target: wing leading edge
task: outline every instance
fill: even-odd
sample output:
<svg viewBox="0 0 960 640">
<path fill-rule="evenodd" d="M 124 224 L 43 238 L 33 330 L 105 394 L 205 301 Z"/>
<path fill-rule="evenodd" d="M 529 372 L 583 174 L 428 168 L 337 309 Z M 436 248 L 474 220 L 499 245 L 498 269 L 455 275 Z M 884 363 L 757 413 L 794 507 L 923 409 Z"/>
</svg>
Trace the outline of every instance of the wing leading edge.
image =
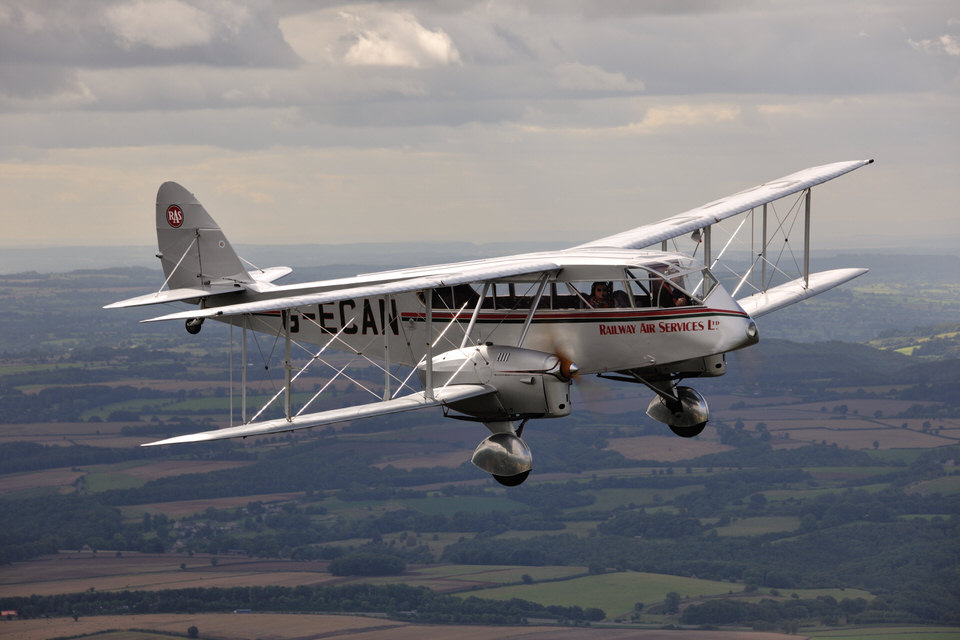
<svg viewBox="0 0 960 640">
<path fill-rule="evenodd" d="M 654 223 L 642 226 L 581 245 L 575 248 L 603 248 L 640 249 L 700 229 L 769 202 L 804 190 L 835 178 L 873 162 L 873 159 L 832 163 L 806 169 L 720 199 Z"/>
<path fill-rule="evenodd" d="M 808 282 L 801 278 L 786 283 L 736 301 L 752 318 L 757 318 L 824 292 L 869 272 L 867 268 L 847 268 L 827 271 L 811 274 Z"/>
<path fill-rule="evenodd" d="M 289 421 L 284 418 L 174 437 L 159 441 L 142 444 L 141 446 L 151 446 L 209 441 L 232 438 L 267 435 L 315 427 L 330 424 L 439 406 L 462 400 L 491 394 L 496 392 L 495 388 L 484 385 L 450 385 L 434 389 L 434 399 L 428 400 L 423 392 L 416 392 L 399 398 L 292 417 Z"/>
</svg>

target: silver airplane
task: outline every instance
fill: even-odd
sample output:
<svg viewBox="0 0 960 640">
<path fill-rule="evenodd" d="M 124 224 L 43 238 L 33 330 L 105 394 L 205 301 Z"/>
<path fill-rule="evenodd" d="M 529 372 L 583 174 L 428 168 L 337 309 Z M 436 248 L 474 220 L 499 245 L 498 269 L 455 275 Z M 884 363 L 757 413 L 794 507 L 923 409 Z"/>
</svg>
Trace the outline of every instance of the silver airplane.
<svg viewBox="0 0 960 640">
<path fill-rule="evenodd" d="M 207 318 L 233 325 L 251 330 L 285 339 L 285 381 L 283 418 L 259 421 L 243 415 L 243 424 L 144 444 L 152 446 L 274 434 L 363 418 L 439 406 L 447 416 L 482 422 L 491 433 L 477 446 L 471 461 L 505 486 L 523 483 L 532 469 L 532 454 L 521 435 L 529 419 L 565 417 L 571 413 L 570 384 L 576 376 L 590 375 L 642 384 L 654 392 L 646 413 L 682 437 L 698 436 L 710 418 L 707 402 L 694 388 L 679 385 L 683 379 L 725 374 L 725 353 L 758 343 L 756 318 L 830 289 L 865 273 L 866 268 L 809 272 L 810 190 L 815 186 L 873 162 L 860 159 L 809 168 L 656 222 L 563 250 L 388 271 L 302 284 L 279 285 L 274 282 L 292 271 L 287 266 L 247 270 L 214 219 L 188 190 L 173 182 L 162 183 L 157 195 L 156 222 L 160 260 L 165 279 L 160 291 L 107 305 L 109 309 L 178 302 L 198 306 L 143 322 L 179 320 L 195 335 Z M 385 381 L 374 402 L 311 413 L 308 403 L 295 412 L 290 397 L 295 375 L 290 350 L 293 341 L 322 347 L 309 361 L 315 361 L 328 347 L 382 363 Z M 751 218 L 762 210 L 762 241 L 734 292 L 729 292 L 712 272 L 729 243 L 714 257 L 711 231 L 721 222 L 742 214 Z M 803 218 L 802 274 L 773 287 L 777 267 L 769 251 L 768 204 L 793 196 L 795 219 Z M 690 236 L 695 244 L 693 255 L 668 250 L 668 241 Z M 420 391 L 394 373 L 399 365 L 419 375 Z M 735 299 L 746 283 L 753 293 Z M 783 228 L 786 222 L 778 216 L 771 226 Z"/>
</svg>

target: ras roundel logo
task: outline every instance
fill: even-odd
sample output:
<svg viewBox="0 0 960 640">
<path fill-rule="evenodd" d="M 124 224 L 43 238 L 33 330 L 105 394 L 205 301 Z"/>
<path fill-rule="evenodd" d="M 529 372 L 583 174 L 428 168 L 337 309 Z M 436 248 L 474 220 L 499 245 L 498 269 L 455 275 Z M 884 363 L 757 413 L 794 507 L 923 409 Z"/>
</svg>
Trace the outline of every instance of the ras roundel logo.
<svg viewBox="0 0 960 640">
<path fill-rule="evenodd" d="M 181 208 L 176 205 L 170 205 L 167 210 L 166 214 L 168 223 L 171 227 L 178 228 L 182 225 L 184 217 Z"/>
</svg>

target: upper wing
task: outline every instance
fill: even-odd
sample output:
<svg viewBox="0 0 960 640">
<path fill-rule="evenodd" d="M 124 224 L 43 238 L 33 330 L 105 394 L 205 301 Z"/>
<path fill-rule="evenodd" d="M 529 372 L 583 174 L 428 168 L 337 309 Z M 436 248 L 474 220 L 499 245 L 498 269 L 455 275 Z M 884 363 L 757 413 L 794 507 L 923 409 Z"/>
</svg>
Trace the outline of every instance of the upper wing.
<svg viewBox="0 0 960 640">
<path fill-rule="evenodd" d="M 646 225 L 587 243 L 575 248 L 592 247 L 605 247 L 629 249 L 640 249 L 702 228 L 769 202 L 825 182 L 873 162 L 869 159 L 835 163 L 809 168 L 720 199 L 652 224 Z"/>
<path fill-rule="evenodd" d="M 560 268 L 557 263 L 542 259 L 506 259 L 475 263 L 467 263 L 462 266 L 448 265 L 439 273 L 428 275 L 419 275 L 381 283 L 359 285 L 346 283 L 342 287 L 325 291 L 288 296 L 272 297 L 256 301 L 174 313 L 146 320 L 142 322 L 224 316 L 257 313 L 302 307 L 347 299 L 374 297 L 514 276 L 554 271 Z"/>
</svg>

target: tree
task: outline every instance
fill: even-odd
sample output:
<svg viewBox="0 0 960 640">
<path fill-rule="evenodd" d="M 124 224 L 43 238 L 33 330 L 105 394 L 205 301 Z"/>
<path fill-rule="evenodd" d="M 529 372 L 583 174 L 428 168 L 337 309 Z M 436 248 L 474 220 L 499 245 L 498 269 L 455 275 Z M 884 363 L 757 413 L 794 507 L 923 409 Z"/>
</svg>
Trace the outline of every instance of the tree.
<svg viewBox="0 0 960 640">
<path fill-rule="evenodd" d="M 665 601 L 665 606 L 667 614 L 675 614 L 679 612 L 679 606 L 681 599 L 680 595 L 676 592 L 670 592 L 666 594 Z"/>
<path fill-rule="evenodd" d="M 187 631 L 187 634 L 188 638 L 198 638 L 199 634 L 199 632 L 198 627 L 194 626 L 190 626 Z"/>
</svg>

